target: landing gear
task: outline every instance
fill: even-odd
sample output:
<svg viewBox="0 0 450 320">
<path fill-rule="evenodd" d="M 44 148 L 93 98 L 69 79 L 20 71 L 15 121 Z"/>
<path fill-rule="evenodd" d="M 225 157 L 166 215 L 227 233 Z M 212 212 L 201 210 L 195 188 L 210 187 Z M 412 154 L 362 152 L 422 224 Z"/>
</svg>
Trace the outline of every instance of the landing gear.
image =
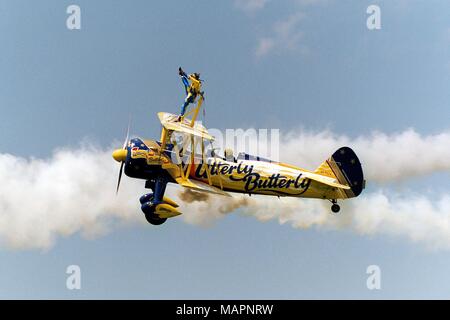
<svg viewBox="0 0 450 320">
<path fill-rule="evenodd" d="M 141 204 L 142 205 L 147 202 L 151 201 L 153 198 L 153 193 L 148 193 L 144 195 L 139 199 L 139 200 Z"/>
<path fill-rule="evenodd" d="M 153 225 L 160 225 L 164 223 L 167 219 L 168 218 L 161 218 L 156 215 L 157 214 L 152 213 L 150 214 L 145 214 L 145 217 L 148 222 Z"/>
<path fill-rule="evenodd" d="M 147 221 L 153 225 L 160 225 L 164 223 L 168 218 L 162 218 L 158 216 L 155 212 L 157 205 L 161 204 L 164 194 L 167 182 L 164 177 L 159 177 L 154 181 L 147 181 L 146 186 L 152 189 L 153 193 L 149 193 L 142 196 L 139 200 L 141 204 L 141 209 L 143 212 Z"/>
<path fill-rule="evenodd" d="M 149 199 L 147 199 L 148 201 L 143 203 L 141 207 L 141 209 L 143 212 L 147 221 L 151 224 L 154 225 L 160 225 L 164 223 L 167 219 L 168 218 L 161 218 L 157 215 L 155 213 L 156 204 L 153 203 L 153 194 L 150 194 L 150 197 L 146 197 Z M 141 199 L 147 196 L 149 195 L 144 195 Z"/>
<path fill-rule="evenodd" d="M 340 211 L 340 207 L 337 203 L 337 200 L 334 199 L 330 201 L 333 203 L 331 207 L 331 211 L 334 213 L 338 213 Z"/>
</svg>

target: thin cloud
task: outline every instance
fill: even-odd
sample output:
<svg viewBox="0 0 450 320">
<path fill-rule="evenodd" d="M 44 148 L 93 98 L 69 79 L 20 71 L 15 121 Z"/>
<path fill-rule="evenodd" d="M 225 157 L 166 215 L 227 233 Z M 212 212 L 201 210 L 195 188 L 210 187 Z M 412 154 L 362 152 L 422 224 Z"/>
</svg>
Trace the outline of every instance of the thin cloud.
<svg viewBox="0 0 450 320">
<path fill-rule="evenodd" d="M 293 51 L 297 51 L 301 53 L 306 53 L 309 51 L 307 46 L 301 43 L 304 33 L 301 27 L 301 23 L 306 16 L 305 11 L 307 7 L 318 5 L 323 5 L 329 2 L 328 0 L 292 0 L 293 9 L 291 14 L 281 19 L 273 25 L 267 35 L 259 38 L 255 51 L 255 55 L 258 57 L 262 57 L 271 53 L 278 52 Z"/>
<path fill-rule="evenodd" d="M 259 40 L 255 53 L 257 57 L 261 57 L 277 50 L 280 51 L 291 51 L 300 49 L 300 42 L 303 36 L 303 32 L 300 28 L 300 24 L 305 16 L 303 12 L 297 12 L 292 14 L 285 19 L 274 24 L 272 28 L 271 35 L 260 39 Z"/>
<path fill-rule="evenodd" d="M 234 3 L 235 7 L 247 13 L 253 13 L 260 10 L 264 8 L 269 1 L 270 0 L 235 0 Z"/>
</svg>

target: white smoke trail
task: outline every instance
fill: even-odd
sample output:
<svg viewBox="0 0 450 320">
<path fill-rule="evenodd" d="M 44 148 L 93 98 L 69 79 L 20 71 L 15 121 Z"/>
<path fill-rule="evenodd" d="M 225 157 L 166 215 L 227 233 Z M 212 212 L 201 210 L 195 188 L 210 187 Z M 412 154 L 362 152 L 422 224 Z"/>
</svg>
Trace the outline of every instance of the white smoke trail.
<svg viewBox="0 0 450 320">
<path fill-rule="evenodd" d="M 355 139 L 340 135 L 334 134 L 328 131 L 315 133 L 300 131 L 290 132 L 285 136 L 285 140 L 280 142 L 280 160 L 299 165 L 307 169 L 314 169 L 337 149 L 342 146 L 348 145 L 356 152 L 362 163 L 365 176 L 369 182 L 387 182 L 396 181 L 443 171 L 450 171 L 450 132 L 444 132 L 433 135 L 423 136 L 410 129 L 399 133 L 390 135 L 380 132 L 376 132 L 369 136 L 362 136 Z"/>
<path fill-rule="evenodd" d="M 111 224 L 117 221 L 130 221 L 137 218 L 135 210 L 138 193 L 136 184 L 132 181 L 127 181 L 127 188 L 122 188 L 120 196 L 116 197 L 114 188 L 117 182 L 118 164 L 113 162 L 110 153 L 87 146 L 74 150 L 58 150 L 49 160 L 27 159 L 6 154 L 0 154 L 0 219 L 0 241 L 14 248 L 49 248 L 58 236 L 66 236 L 79 232 L 88 237 L 94 236 L 106 232 Z"/>
<path fill-rule="evenodd" d="M 112 160 L 110 151 L 87 146 L 74 150 L 64 149 L 56 151 L 48 160 L 28 159 L 0 153 L 0 242 L 12 248 L 50 248 L 57 238 L 79 233 L 87 237 L 91 237 L 103 234 L 118 224 L 129 223 L 146 223 L 140 213 L 138 197 L 146 192 L 142 182 L 124 177 L 119 196 L 115 195 L 118 164 Z M 180 202 L 184 221 L 195 224 L 209 224 L 228 213 L 241 207 L 243 212 L 262 220 L 277 219 L 282 223 L 289 223 L 296 227 L 305 228 L 348 229 L 361 234 L 398 236 L 434 247 L 450 248 L 450 199 L 446 194 L 437 202 L 418 196 L 399 197 L 379 192 L 367 193 L 356 199 L 344 202 L 341 216 L 329 215 L 329 203 L 324 201 L 286 198 L 279 200 L 273 197 L 255 197 L 243 199 L 239 196 L 232 199 L 215 196 L 207 199 L 184 204 Z M 360 155 L 368 181 L 388 182 L 437 172 L 450 170 L 450 134 L 446 133 L 422 137 L 411 129 L 398 134 L 388 135 L 379 133 L 354 139 L 329 133 L 289 133 L 280 150 L 284 152 L 280 159 L 312 170 L 341 145 L 350 145 Z M 168 195 L 179 201 L 176 187 L 168 189 Z"/>
<path fill-rule="evenodd" d="M 242 213 L 254 217 L 260 221 L 278 220 L 279 224 L 289 224 L 293 227 L 301 229 L 315 228 L 319 230 L 349 230 L 361 235 L 399 237 L 417 243 L 421 243 L 431 249 L 450 249 L 450 195 L 443 195 L 438 201 L 432 201 L 425 196 L 415 195 L 402 196 L 397 194 L 391 194 L 380 190 L 360 196 L 357 200 L 341 202 L 342 211 L 337 215 L 330 214 L 330 202 L 313 199 L 281 198 L 261 196 L 251 196 L 238 195 L 231 198 L 212 197 L 203 202 L 195 203 L 195 207 L 188 207 L 188 211 L 183 217 L 187 223 L 209 225 L 217 219 L 223 217 L 218 208 L 226 208 L 241 209 Z"/>
<path fill-rule="evenodd" d="M 334 230 L 350 230 L 362 235 L 385 235 L 391 237 L 400 237 L 415 242 L 420 242 L 433 249 L 450 249 L 450 195 L 444 195 L 438 201 L 433 202 L 423 196 L 411 196 L 403 197 L 386 193 L 382 191 L 362 195 L 358 200 L 342 202 L 342 213 L 338 215 L 331 215 L 328 202 L 308 199 L 299 199 L 285 198 L 278 201 L 260 197 L 249 207 L 243 209 L 245 213 L 254 216 L 258 219 L 264 221 L 276 218 L 282 224 L 287 223 L 296 228 L 312 228 Z"/>
<path fill-rule="evenodd" d="M 273 197 L 252 196 L 242 203 L 242 197 L 237 196 L 232 199 L 210 198 L 202 205 L 197 203 L 193 219 L 192 215 L 184 215 L 186 222 L 199 223 L 204 219 L 209 222 L 213 219 L 211 209 L 226 203 L 230 206 L 234 205 L 246 214 L 253 216 L 262 221 L 277 219 L 281 223 L 289 223 L 295 228 L 342 229 L 350 230 L 365 235 L 378 235 L 399 236 L 415 242 L 422 242 L 429 247 L 450 249 L 450 195 L 444 195 L 437 201 L 432 201 L 424 196 L 416 195 L 400 196 L 379 190 L 372 193 L 367 193 L 354 200 L 342 202 L 342 212 L 339 216 L 330 215 L 330 204 L 326 201 L 304 199 L 286 198 L 277 199 Z M 300 131 L 288 132 L 280 143 L 280 160 L 309 169 L 314 169 L 334 151 L 344 145 L 351 146 L 359 156 L 368 182 L 389 183 L 439 172 L 450 172 L 450 132 L 445 132 L 434 135 L 422 136 L 411 129 L 399 133 L 388 135 L 377 131 L 369 136 L 364 136 L 353 139 L 327 131 L 315 133 Z"/>
</svg>

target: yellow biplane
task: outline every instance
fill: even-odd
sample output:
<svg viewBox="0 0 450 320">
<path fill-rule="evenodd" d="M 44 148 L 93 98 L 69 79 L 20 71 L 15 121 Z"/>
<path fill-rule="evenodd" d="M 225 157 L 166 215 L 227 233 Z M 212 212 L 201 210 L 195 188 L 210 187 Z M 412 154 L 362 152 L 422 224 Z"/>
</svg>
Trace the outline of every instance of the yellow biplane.
<svg viewBox="0 0 450 320">
<path fill-rule="evenodd" d="M 179 205 L 165 195 L 166 183 L 175 183 L 198 192 L 206 192 L 223 196 L 230 196 L 230 192 L 237 193 L 326 199 L 332 202 L 331 210 L 336 213 L 340 210 L 337 200 L 355 197 L 361 193 L 365 186 L 361 164 L 353 150 L 347 147 L 340 148 L 314 171 L 310 171 L 291 165 L 261 158 L 241 152 L 236 158 L 228 153 L 225 157 L 218 156 L 212 147 L 214 138 L 209 134 L 206 128 L 196 121 L 204 99 L 202 95 L 194 109 L 182 117 L 161 111 L 158 116 L 162 126 L 160 141 L 135 138 L 128 140 L 128 133 L 122 149 L 118 149 L 113 152 L 113 158 L 121 163 L 117 188 L 118 192 L 123 170 L 127 176 L 146 180 L 145 187 L 153 191 L 140 197 L 141 208 L 148 222 L 154 225 L 160 225 L 170 218 L 180 215 Z M 186 117 L 192 115 L 191 120 Z"/>
</svg>

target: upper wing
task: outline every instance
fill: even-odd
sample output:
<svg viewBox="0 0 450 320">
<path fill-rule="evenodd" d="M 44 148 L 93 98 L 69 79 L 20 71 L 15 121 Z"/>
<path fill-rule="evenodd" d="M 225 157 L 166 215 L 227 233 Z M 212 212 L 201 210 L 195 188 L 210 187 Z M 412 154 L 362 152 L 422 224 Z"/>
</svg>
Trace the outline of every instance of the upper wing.
<svg viewBox="0 0 450 320">
<path fill-rule="evenodd" d="M 200 124 L 196 123 L 194 127 L 191 127 L 189 122 L 185 119 L 181 122 L 177 121 L 178 116 L 173 114 L 162 112 L 158 112 L 158 116 L 162 125 L 168 130 L 170 130 L 184 133 L 210 140 L 214 140 L 214 138 L 208 133 L 206 128 Z"/>
</svg>

